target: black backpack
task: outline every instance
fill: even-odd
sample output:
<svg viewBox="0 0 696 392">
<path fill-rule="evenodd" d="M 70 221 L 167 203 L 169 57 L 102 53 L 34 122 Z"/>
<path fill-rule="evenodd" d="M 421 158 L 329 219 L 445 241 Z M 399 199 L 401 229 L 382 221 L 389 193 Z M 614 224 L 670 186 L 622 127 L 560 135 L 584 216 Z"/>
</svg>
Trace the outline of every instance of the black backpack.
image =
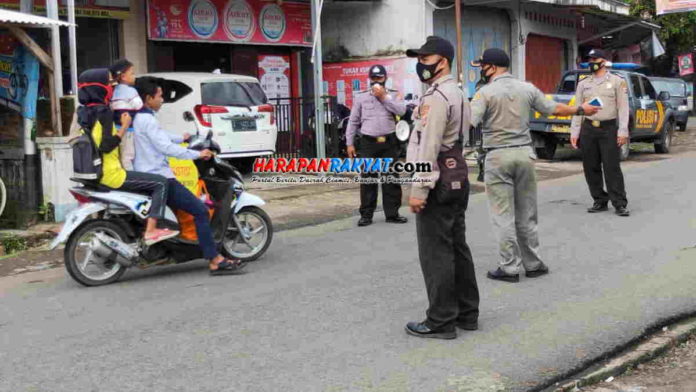
<svg viewBox="0 0 696 392">
<path fill-rule="evenodd" d="M 95 181 L 95 183 L 102 179 L 103 171 L 103 164 L 102 157 L 91 136 L 91 132 L 86 132 L 82 129 L 82 134 L 78 137 L 70 141 L 73 154 L 73 177 L 79 179 Z"/>
</svg>

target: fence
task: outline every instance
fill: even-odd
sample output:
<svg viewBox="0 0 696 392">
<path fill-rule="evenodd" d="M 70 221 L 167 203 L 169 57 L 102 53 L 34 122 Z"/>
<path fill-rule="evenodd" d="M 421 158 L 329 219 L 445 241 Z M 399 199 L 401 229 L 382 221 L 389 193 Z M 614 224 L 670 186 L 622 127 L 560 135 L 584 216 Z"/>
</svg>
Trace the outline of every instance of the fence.
<svg viewBox="0 0 696 392">
<path fill-rule="evenodd" d="M 276 157 L 316 157 L 315 108 L 314 97 L 299 97 L 297 98 L 270 98 L 268 102 L 274 106 L 278 136 L 276 146 Z M 348 116 L 350 112 L 348 108 L 337 103 L 336 97 L 327 96 L 322 97 L 326 118 L 324 126 L 327 156 L 339 156 L 342 152 L 342 134 L 338 126 L 341 119 Z"/>
</svg>

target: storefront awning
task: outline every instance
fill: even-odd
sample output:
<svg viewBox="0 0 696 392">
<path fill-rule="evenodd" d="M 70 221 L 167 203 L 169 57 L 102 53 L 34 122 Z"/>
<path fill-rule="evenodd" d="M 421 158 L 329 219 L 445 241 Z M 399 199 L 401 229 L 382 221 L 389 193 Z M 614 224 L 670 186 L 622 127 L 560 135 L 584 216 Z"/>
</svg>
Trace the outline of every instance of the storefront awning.
<svg viewBox="0 0 696 392">
<path fill-rule="evenodd" d="M 0 9 L 0 24 L 7 24 L 20 25 L 21 27 L 38 28 L 49 28 L 53 26 L 70 26 L 70 23 L 30 14 L 7 10 L 5 9 Z"/>
<path fill-rule="evenodd" d="M 616 49 L 623 48 L 642 43 L 649 44 L 648 49 L 653 58 L 664 54 L 665 50 L 658 38 L 656 32 L 660 30 L 660 26 L 641 19 L 639 18 L 607 12 L 593 8 L 580 8 L 576 10 L 582 15 L 583 27 L 578 29 L 579 35 L 578 43 L 582 45 L 600 41 L 602 48 L 609 49 Z"/>
</svg>

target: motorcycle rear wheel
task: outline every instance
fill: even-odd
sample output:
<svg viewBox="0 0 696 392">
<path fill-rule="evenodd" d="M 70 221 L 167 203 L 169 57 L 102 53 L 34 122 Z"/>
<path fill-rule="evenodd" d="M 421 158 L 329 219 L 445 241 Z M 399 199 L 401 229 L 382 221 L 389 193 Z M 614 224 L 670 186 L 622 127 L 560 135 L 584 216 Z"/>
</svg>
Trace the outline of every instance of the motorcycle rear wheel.
<svg viewBox="0 0 696 392">
<path fill-rule="evenodd" d="M 125 272 L 127 268 L 114 261 L 105 261 L 101 260 L 92 254 L 90 248 L 89 244 L 95 234 L 100 232 L 122 241 L 127 241 L 127 236 L 123 229 L 115 223 L 104 220 L 96 220 L 85 224 L 77 229 L 70 237 L 66 245 L 64 253 L 64 260 L 66 269 L 72 278 L 79 283 L 85 286 L 98 286 L 110 284 L 120 279 Z"/>
</svg>

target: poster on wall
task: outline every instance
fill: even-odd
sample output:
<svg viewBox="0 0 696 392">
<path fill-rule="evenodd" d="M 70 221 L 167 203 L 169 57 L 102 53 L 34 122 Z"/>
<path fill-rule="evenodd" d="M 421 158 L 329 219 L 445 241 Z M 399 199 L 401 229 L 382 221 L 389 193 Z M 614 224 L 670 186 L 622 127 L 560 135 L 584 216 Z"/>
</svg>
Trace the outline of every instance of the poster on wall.
<svg viewBox="0 0 696 392">
<path fill-rule="evenodd" d="M 259 80 L 262 88 L 269 99 L 278 98 L 287 98 L 291 97 L 290 57 L 282 55 L 259 55 L 258 59 L 259 67 Z M 280 104 L 288 104 L 287 100 L 281 100 Z M 274 104 L 279 103 L 274 100 Z"/>
<path fill-rule="evenodd" d="M 150 39 L 155 40 L 218 42 L 229 43 L 244 43 L 262 45 L 273 45 L 312 46 L 311 12 L 309 3 L 288 1 L 279 2 L 275 0 L 149 0 L 147 12 L 148 18 L 148 34 Z"/>
<path fill-rule="evenodd" d="M 692 52 L 687 54 L 679 55 L 678 60 L 680 76 L 692 75 L 695 71 L 694 60 Z"/>
<path fill-rule="evenodd" d="M 83 0 L 81 1 L 75 1 L 75 13 L 76 17 L 89 17 L 102 18 L 125 19 L 130 17 L 130 0 Z M 34 0 L 34 13 L 45 17 L 46 4 L 46 0 Z M 19 10 L 21 0 L 0 0 L 0 8 L 6 8 Z M 59 0 L 59 15 L 63 16 L 67 15 L 67 0 Z"/>
<path fill-rule="evenodd" d="M 36 104 L 38 91 L 39 69 L 39 63 L 36 57 L 16 40 L 12 35 L 5 31 L 0 31 L 0 104 L 22 114 L 25 118 L 34 119 L 36 114 Z"/>
<path fill-rule="evenodd" d="M 660 15 L 672 13 L 688 12 L 696 10 L 696 0 L 656 0 L 656 11 L 657 15 Z"/>
<path fill-rule="evenodd" d="M 334 63 L 327 63 L 323 65 L 324 92 L 337 98 L 338 103 L 351 108 L 354 96 L 361 91 L 366 91 L 369 86 L 369 69 L 376 64 L 381 64 L 387 69 L 388 79 L 387 88 L 398 90 L 402 98 L 406 99 L 408 103 L 412 102 L 417 103 L 422 91 L 422 85 L 415 71 L 417 60 L 404 57 L 403 58 L 377 59 L 365 61 Z"/>
</svg>

